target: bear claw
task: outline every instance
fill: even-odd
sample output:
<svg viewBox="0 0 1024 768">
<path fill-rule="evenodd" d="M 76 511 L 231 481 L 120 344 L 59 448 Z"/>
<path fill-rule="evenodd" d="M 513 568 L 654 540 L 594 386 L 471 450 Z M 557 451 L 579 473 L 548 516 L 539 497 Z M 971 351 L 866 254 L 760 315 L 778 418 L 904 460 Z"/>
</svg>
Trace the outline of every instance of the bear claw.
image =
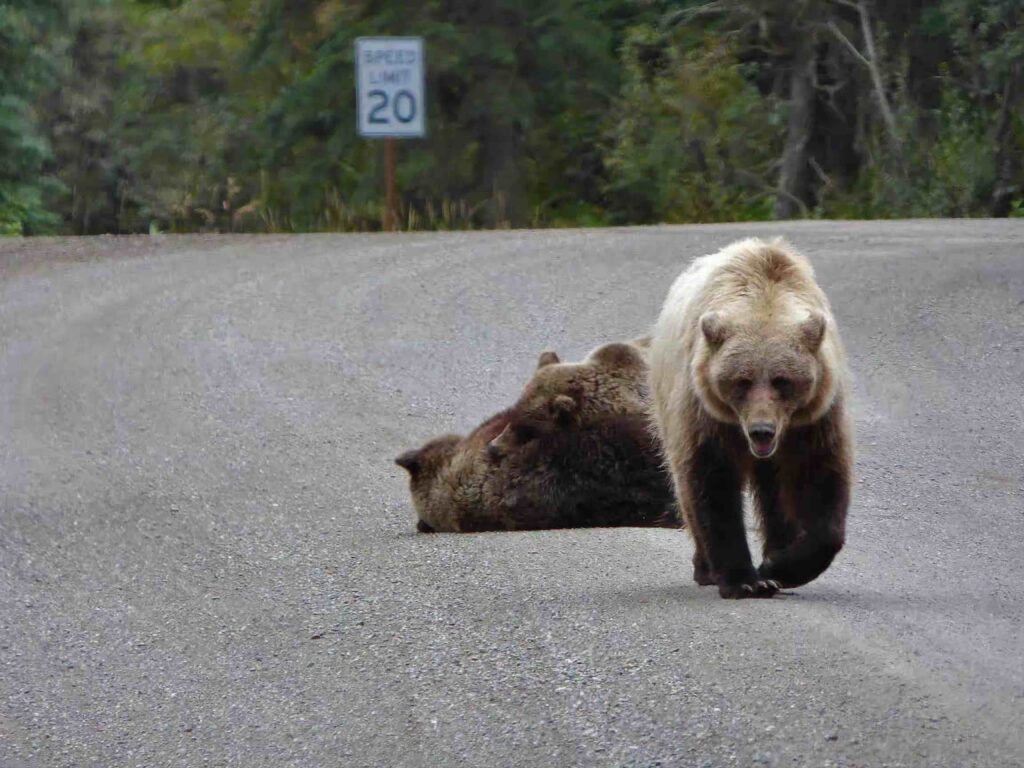
<svg viewBox="0 0 1024 768">
<path fill-rule="evenodd" d="M 762 598 L 771 598 L 779 589 L 778 583 L 772 580 L 759 580 L 752 583 L 747 583 L 727 585 L 720 585 L 719 590 L 720 596 L 727 599 Z"/>
</svg>

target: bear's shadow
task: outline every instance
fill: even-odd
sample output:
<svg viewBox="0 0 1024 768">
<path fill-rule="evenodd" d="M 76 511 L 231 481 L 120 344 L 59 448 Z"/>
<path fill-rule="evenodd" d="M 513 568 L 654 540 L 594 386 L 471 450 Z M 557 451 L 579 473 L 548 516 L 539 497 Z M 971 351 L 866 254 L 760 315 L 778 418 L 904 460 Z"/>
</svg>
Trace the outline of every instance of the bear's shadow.
<svg viewBox="0 0 1024 768">
<path fill-rule="evenodd" d="M 714 586 L 701 587 L 692 583 L 656 585 L 648 587 L 638 584 L 628 588 L 590 591 L 587 595 L 591 601 L 618 607 L 626 607 L 660 605 L 677 605 L 681 602 L 690 603 L 720 602 L 731 605 L 742 603 L 803 604 L 809 606 L 831 607 L 858 610 L 872 610 L 885 609 L 922 611 L 933 607 L 939 611 L 945 612 L 949 610 L 949 600 L 940 600 L 932 596 L 903 592 L 879 592 L 871 589 L 861 592 L 811 585 L 794 589 L 784 589 L 769 600 L 763 599 L 736 601 L 721 600 Z"/>
</svg>

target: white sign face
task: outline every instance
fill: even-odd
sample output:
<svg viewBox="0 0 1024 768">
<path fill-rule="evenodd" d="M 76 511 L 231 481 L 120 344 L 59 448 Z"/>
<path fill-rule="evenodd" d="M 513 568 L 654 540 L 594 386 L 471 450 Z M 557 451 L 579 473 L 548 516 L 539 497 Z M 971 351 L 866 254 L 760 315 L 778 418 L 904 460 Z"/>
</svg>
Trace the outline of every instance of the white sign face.
<svg viewBox="0 0 1024 768">
<path fill-rule="evenodd" d="M 360 135 L 370 137 L 423 137 L 425 133 L 425 120 L 423 39 L 416 37 L 366 37 L 357 39 L 355 46 L 358 113 L 358 128 Z"/>
</svg>

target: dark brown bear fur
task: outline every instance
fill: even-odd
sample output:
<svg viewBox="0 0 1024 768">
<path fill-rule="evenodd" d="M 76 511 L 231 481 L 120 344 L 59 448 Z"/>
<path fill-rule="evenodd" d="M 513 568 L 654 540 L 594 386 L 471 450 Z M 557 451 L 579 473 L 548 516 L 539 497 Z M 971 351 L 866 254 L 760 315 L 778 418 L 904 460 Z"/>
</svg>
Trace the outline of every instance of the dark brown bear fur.
<svg viewBox="0 0 1024 768">
<path fill-rule="evenodd" d="M 541 354 L 538 370 L 515 406 L 492 417 L 467 436 L 445 435 L 399 457 L 396 462 L 409 472 L 411 492 L 419 519 L 418 530 L 460 532 L 603 526 L 646 526 L 679 527 L 681 523 L 657 445 L 648 431 L 643 401 L 647 368 L 643 358 L 632 345 L 618 344 L 599 348 L 580 364 L 562 364 L 553 352 Z"/>
</svg>

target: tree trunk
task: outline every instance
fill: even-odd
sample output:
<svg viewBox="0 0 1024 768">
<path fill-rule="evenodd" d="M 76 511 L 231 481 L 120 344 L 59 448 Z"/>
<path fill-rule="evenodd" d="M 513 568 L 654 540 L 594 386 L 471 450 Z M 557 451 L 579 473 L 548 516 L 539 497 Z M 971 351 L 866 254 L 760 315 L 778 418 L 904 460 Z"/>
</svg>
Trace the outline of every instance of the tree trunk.
<svg viewBox="0 0 1024 768">
<path fill-rule="evenodd" d="M 861 26 L 861 31 L 866 53 L 862 53 L 831 19 L 826 26 L 833 34 L 868 71 L 871 78 L 879 108 L 891 147 L 899 156 L 901 145 L 898 127 L 885 89 L 870 19 L 867 8 L 862 0 L 855 4 L 846 0 L 836 0 L 842 4 L 857 8 Z"/>
<path fill-rule="evenodd" d="M 1014 196 L 1019 188 L 1014 182 L 1015 158 L 1010 146 L 1012 136 L 1010 116 L 1015 94 L 1016 79 L 1020 76 L 1018 68 L 1014 67 L 1007 75 L 1007 79 L 1003 91 L 999 117 L 995 133 L 995 147 L 994 156 L 996 176 L 990 204 L 990 212 L 993 217 L 1007 217 L 1010 213 Z"/>
<path fill-rule="evenodd" d="M 789 111 L 785 144 L 782 158 L 778 188 L 774 208 L 774 218 L 785 219 L 806 214 L 810 201 L 810 172 L 808 160 L 808 146 L 813 133 L 815 110 L 814 69 L 816 62 L 813 37 L 807 31 L 794 31 L 795 45 L 790 76 Z"/>
<path fill-rule="evenodd" d="M 878 57 L 874 43 L 874 38 L 867 9 L 863 0 L 859 0 L 857 4 L 866 51 L 865 57 L 875 90 L 880 109 L 892 147 L 898 153 L 901 147 L 899 133 L 883 82 Z"/>
<path fill-rule="evenodd" d="M 520 165 L 521 149 L 517 129 L 513 124 L 503 121 L 491 121 L 485 129 L 482 148 L 484 155 L 483 179 L 491 196 L 487 224 L 492 227 L 515 227 L 524 226 L 526 222 L 526 206 L 524 185 Z"/>
</svg>

